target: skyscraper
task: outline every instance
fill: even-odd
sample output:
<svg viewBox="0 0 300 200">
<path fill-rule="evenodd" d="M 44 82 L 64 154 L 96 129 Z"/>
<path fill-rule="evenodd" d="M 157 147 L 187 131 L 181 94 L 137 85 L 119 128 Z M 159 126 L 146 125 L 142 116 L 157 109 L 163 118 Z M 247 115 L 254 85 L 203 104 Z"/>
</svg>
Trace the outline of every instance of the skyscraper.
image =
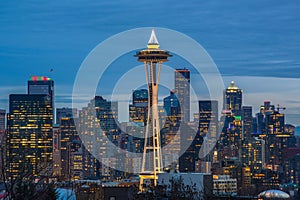
<svg viewBox="0 0 300 200">
<path fill-rule="evenodd" d="M 2 109 L 0 109 L 0 135 L 4 133 L 5 131 L 5 124 L 6 114 L 6 110 Z"/>
<path fill-rule="evenodd" d="M 176 69 L 175 72 L 175 92 L 178 98 L 180 106 L 181 120 L 186 123 L 189 122 L 190 118 L 190 70 L 183 68 L 185 69 Z"/>
<path fill-rule="evenodd" d="M 132 122 L 140 122 L 144 124 L 142 125 L 146 125 L 147 121 L 148 103 L 148 90 L 144 89 L 140 89 L 138 90 L 134 90 L 132 96 L 132 104 L 129 105 L 129 121 Z"/>
<path fill-rule="evenodd" d="M 104 137 L 108 138 L 113 144 L 118 145 L 120 130 L 117 125 L 118 107 L 117 102 L 112 102 L 105 99 L 101 96 L 95 96 L 86 107 L 83 107 L 79 112 L 79 116 L 77 126 L 78 133 L 80 133 L 80 138 L 84 141 L 84 145 L 82 145 L 82 152 L 83 166 L 86 176 L 91 177 L 102 177 L 106 176 L 111 179 L 115 178 L 113 169 L 109 167 L 106 168 L 103 163 L 107 163 L 110 159 L 116 161 L 114 153 L 107 148 L 109 142 Z M 111 165 L 109 166 L 116 167 L 115 165 Z M 108 173 L 106 169 L 109 169 Z"/>
<path fill-rule="evenodd" d="M 0 109 L 0 149 L 1 147 L 0 159 L 1 163 L 0 164 L 0 168 L 3 169 L 3 167 L 5 164 L 5 151 L 4 151 L 6 144 L 5 127 L 6 110 Z M 4 177 L 4 176 L 3 172 L 0 172 L 0 177 Z M 2 181 L 4 180 L 2 179 L 1 179 Z"/>
<path fill-rule="evenodd" d="M 241 118 L 242 116 L 243 128 L 243 139 L 247 139 L 246 140 L 251 138 L 251 134 L 253 133 L 252 122 L 253 124 L 252 107 L 250 106 L 243 106 L 242 109 L 242 114 Z"/>
<path fill-rule="evenodd" d="M 224 90 L 223 97 L 223 110 L 229 110 L 236 116 L 241 116 L 242 100 L 242 90 L 237 87 L 234 82 L 233 80 L 230 85 L 227 89 Z"/>
<path fill-rule="evenodd" d="M 286 147 L 287 139 L 288 135 L 284 135 L 284 118 L 285 118 L 283 113 L 279 113 L 279 111 L 275 110 L 271 111 L 273 112 L 266 112 L 265 115 L 265 128 L 267 136 L 266 139 L 266 145 L 267 149 L 266 154 L 266 162 L 273 168 L 278 165 L 282 165 L 282 153 L 281 149 Z"/>
<path fill-rule="evenodd" d="M 61 166 L 63 178 L 63 180 L 69 180 L 71 177 L 71 171 L 70 167 L 71 163 L 71 153 L 77 151 L 78 148 L 74 145 L 76 140 L 77 141 L 81 142 L 80 141 L 75 125 L 74 118 L 70 117 L 65 117 L 60 119 L 60 144 Z"/>
<path fill-rule="evenodd" d="M 202 100 L 200 101 L 199 102 L 199 126 L 200 134 L 203 136 L 209 136 L 209 138 L 217 139 L 218 127 L 218 102 L 214 100 Z"/>
<path fill-rule="evenodd" d="M 185 123 L 181 123 L 180 128 L 179 126 L 180 138 L 180 146 L 181 154 L 179 158 L 179 171 L 182 172 L 195 172 L 196 168 L 196 162 L 199 158 L 199 152 L 203 143 L 203 138 L 200 134 L 200 131 L 196 131 L 194 130 Z"/>
<path fill-rule="evenodd" d="M 24 176 L 29 174 L 38 175 L 44 174 L 49 176 L 52 172 L 49 171 L 49 164 L 51 167 L 52 161 L 52 143 L 53 129 L 52 131 L 53 123 L 53 109 L 51 100 L 46 94 L 11 94 L 9 98 L 9 112 L 7 118 L 7 127 L 8 131 L 7 140 L 7 160 L 8 170 L 10 174 L 10 178 L 14 179 L 20 176 Z"/>
<path fill-rule="evenodd" d="M 166 114 L 166 120 L 162 129 L 161 134 L 163 139 L 162 144 L 165 144 L 163 155 L 163 161 L 167 164 L 175 166 L 175 162 L 178 162 L 178 157 L 179 157 L 178 153 L 180 150 L 180 134 L 178 134 L 178 132 L 180 125 L 180 119 L 179 110 L 180 112 L 179 102 L 177 97 L 173 91 L 170 91 L 170 95 L 164 98 L 163 100 L 164 104 L 163 103 L 164 110 Z M 171 144 L 172 142 L 172 145 L 168 145 Z"/>
<path fill-rule="evenodd" d="M 119 133 L 118 122 L 118 102 L 113 101 L 109 101 L 105 99 L 101 96 L 95 96 L 95 102 L 94 100 L 95 106 L 94 104 L 95 108 L 97 117 L 100 121 L 101 130 L 106 131 L 107 137 L 112 140 L 112 142 L 116 143 L 117 138 L 116 138 Z"/>
<path fill-rule="evenodd" d="M 220 127 L 222 127 L 221 134 L 217 145 L 218 147 L 218 154 L 219 160 L 224 160 L 224 158 L 229 158 L 233 157 L 240 158 L 241 154 L 242 146 L 242 125 L 241 116 L 233 116 L 232 112 L 228 110 L 223 110 L 222 113 Z"/>
<path fill-rule="evenodd" d="M 77 130 L 80 135 L 81 140 L 85 142 L 83 146 L 85 150 L 84 152 L 83 150 L 83 168 L 85 172 L 86 175 L 90 177 L 94 177 L 97 175 L 101 175 L 97 172 L 102 169 L 96 169 L 97 162 L 96 158 L 92 155 L 98 156 L 96 155 L 105 155 L 106 148 L 106 144 L 103 140 L 99 141 L 99 149 L 94 148 L 97 144 L 97 135 L 103 134 L 105 133 L 101 132 L 99 119 L 97 118 L 95 106 L 95 98 L 90 101 L 90 102 L 87 106 L 82 108 L 83 109 L 79 111 L 79 116 L 77 126 Z M 99 159 L 98 163 L 102 161 L 100 160 Z"/>
<path fill-rule="evenodd" d="M 285 115 L 279 111 L 286 108 L 278 106 L 271 105 L 271 101 L 264 101 L 264 104 L 260 108 L 260 112 L 256 114 L 257 118 L 256 117 L 257 130 L 254 131 L 260 134 L 256 135 L 265 141 L 265 157 L 266 155 L 265 161 L 268 167 L 274 171 L 277 171 L 279 166 L 283 164 L 282 149 L 287 148 L 289 139 L 292 137 L 291 133 L 285 131 Z"/>
<path fill-rule="evenodd" d="M 54 124 L 53 127 L 53 176 L 56 177 L 61 177 L 62 172 L 62 168 L 61 163 L 62 163 L 61 158 L 61 139 L 60 126 L 58 124 Z"/>
<path fill-rule="evenodd" d="M 245 166 L 249 166 L 253 174 L 260 173 L 262 170 L 265 164 L 265 141 L 256 137 L 253 138 L 245 140 L 243 140 L 242 160 L 243 165 Z"/>
<path fill-rule="evenodd" d="M 205 155 L 205 158 L 200 161 L 200 165 L 204 166 L 211 166 L 211 164 L 213 160 L 213 153 L 212 151 L 215 145 L 218 138 L 218 130 L 219 132 L 218 123 L 219 123 L 218 116 L 218 101 L 214 100 L 203 100 L 199 101 L 199 111 L 198 115 L 199 117 L 199 121 L 198 128 L 201 136 L 204 137 L 204 141 L 202 145 L 202 152 L 204 157 Z M 205 171 L 210 171 L 209 167 Z"/>
</svg>

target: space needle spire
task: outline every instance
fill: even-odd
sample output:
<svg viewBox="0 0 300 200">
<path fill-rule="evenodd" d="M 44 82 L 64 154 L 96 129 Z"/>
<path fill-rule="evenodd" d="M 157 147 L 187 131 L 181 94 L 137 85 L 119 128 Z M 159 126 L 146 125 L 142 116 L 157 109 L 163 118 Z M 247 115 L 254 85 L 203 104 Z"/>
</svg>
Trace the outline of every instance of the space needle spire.
<svg viewBox="0 0 300 200">
<path fill-rule="evenodd" d="M 162 172 L 162 161 L 161 144 L 160 127 L 158 109 L 158 90 L 160 78 L 160 74 L 161 68 L 163 63 L 168 61 L 168 57 L 172 57 L 171 56 L 168 51 L 159 49 L 159 45 L 154 29 L 152 29 L 151 35 L 146 49 L 139 51 L 134 57 L 138 57 L 138 61 L 144 63 L 144 65 L 146 76 L 146 80 L 148 87 L 148 112 L 146 128 L 145 135 L 143 155 L 141 171 L 139 175 L 140 177 L 140 190 L 144 189 L 143 188 L 144 180 L 149 180 L 153 186 L 156 186 L 158 177 L 158 174 Z"/>
</svg>

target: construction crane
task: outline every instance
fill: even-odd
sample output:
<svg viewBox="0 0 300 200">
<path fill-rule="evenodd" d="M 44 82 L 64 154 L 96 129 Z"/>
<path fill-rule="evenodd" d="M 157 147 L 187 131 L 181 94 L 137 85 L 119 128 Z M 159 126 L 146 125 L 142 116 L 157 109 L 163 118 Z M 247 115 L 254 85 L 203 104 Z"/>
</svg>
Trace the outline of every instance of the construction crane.
<svg viewBox="0 0 300 200">
<path fill-rule="evenodd" d="M 285 110 L 286 108 L 287 107 L 283 107 L 278 104 L 277 103 L 277 107 L 276 107 L 278 114 L 280 111 L 281 110 Z"/>
</svg>

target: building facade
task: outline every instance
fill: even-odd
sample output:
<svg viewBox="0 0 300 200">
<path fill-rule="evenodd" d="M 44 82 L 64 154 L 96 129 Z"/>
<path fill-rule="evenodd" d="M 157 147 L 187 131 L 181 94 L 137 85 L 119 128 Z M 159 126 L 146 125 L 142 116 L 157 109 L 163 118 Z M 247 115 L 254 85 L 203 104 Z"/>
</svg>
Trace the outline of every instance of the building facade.
<svg viewBox="0 0 300 200">
<path fill-rule="evenodd" d="M 176 69 L 175 72 L 175 92 L 179 101 L 180 107 L 181 120 L 186 123 L 190 121 L 190 70 L 183 68 L 185 69 Z"/>
<path fill-rule="evenodd" d="M 242 106 L 242 90 L 240 89 L 236 86 L 234 81 L 233 80 L 228 88 L 224 90 L 223 97 L 223 110 L 230 110 L 234 116 L 241 116 Z"/>
<path fill-rule="evenodd" d="M 9 98 L 9 112 L 7 118 L 7 132 L 8 130 L 7 139 L 7 169 L 12 179 L 28 174 L 38 175 L 43 174 L 47 175 L 51 174 L 50 169 L 52 168 L 53 142 L 53 110 L 51 98 L 44 94 L 12 94 Z"/>
<path fill-rule="evenodd" d="M 145 126 L 147 122 L 148 106 L 148 90 L 144 89 L 139 89 L 141 90 L 134 90 L 132 96 L 132 104 L 129 105 L 129 122 L 143 123 L 144 127 Z"/>
</svg>

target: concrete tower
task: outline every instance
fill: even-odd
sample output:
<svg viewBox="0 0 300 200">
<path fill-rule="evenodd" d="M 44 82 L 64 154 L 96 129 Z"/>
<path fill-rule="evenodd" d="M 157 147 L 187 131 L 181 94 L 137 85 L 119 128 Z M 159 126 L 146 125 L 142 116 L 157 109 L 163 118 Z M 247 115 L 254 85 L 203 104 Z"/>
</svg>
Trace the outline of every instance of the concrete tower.
<svg viewBox="0 0 300 200">
<path fill-rule="evenodd" d="M 148 109 L 147 122 L 143 154 L 142 165 L 140 176 L 140 188 L 141 190 L 145 180 L 149 180 L 152 185 L 156 186 L 158 175 L 162 170 L 162 161 L 161 146 L 160 129 L 158 109 L 158 90 L 160 78 L 160 73 L 163 62 L 167 62 L 169 57 L 171 56 L 168 51 L 162 50 L 159 49 L 159 44 L 154 31 L 153 29 L 147 46 L 147 49 L 139 51 L 135 56 L 138 57 L 138 61 L 144 63 L 145 70 L 146 74 L 146 80 L 148 87 Z"/>
</svg>

